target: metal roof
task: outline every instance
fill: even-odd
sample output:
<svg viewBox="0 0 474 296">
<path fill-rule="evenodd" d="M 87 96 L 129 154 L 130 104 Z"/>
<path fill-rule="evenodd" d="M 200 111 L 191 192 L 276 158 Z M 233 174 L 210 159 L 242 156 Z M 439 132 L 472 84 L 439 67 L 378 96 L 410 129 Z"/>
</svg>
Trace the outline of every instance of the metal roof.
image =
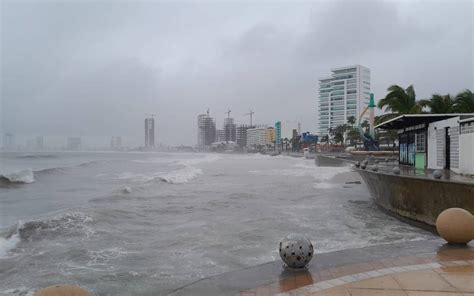
<svg viewBox="0 0 474 296">
<path fill-rule="evenodd" d="M 462 119 L 472 117 L 474 117 L 474 113 L 450 113 L 446 114 L 404 114 L 384 122 L 374 127 L 380 129 L 400 129 L 425 123 L 430 123 L 443 120 L 450 118 L 456 117 L 460 117 Z"/>
</svg>

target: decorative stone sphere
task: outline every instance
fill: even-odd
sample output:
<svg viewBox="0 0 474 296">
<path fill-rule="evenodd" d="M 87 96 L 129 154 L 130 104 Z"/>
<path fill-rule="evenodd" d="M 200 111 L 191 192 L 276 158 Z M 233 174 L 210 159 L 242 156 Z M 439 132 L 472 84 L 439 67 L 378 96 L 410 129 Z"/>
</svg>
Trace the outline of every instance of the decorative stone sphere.
<svg viewBox="0 0 474 296">
<path fill-rule="evenodd" d="M 444 239 L 449 243 L 454 244 L 465 244 L 471 241 L 474 237 L 474 216 L 468 211 L 464 209 L 460 208 L 449 208 L 440 213 L 436 221 L 436 228 L 440 236 Z"/>
<path fill-rule="evenodd" d="M 435 170 L 433 173 L 433 177 L 436 179 L 441 179 L 442 175 L 443 175 L 441 171 L 439 170 Z"/>
<path fill-rule="evenodd" d="M 279 249 L 279 253 L 281 258 L 285 263 L 288 267 L 297 268 L 302 268 L 306 266 L 311 260 L 313 256 L 314 251 L 313 246 L 310 240 L 303 236 L 298 234 L 290 234 L 284 238 L 280 242 Z"/>
<path fill-rule="evenodd" d="M 65 285 L 63 286 L 59 285 L 55 285 L 57 286 L 50 286 L 39 290 L 33 295 L 36 296 L 90 296 L 90 294 L 85 290 L 77 286 L 69 286 Z"/>
<path fill-rule="evenodd" d="M 355 161 L 355 167 L 358 168 L 359 168 L 361 163 L 359 162 L 361 161 L 357 161 L 356 163 Z"/>
<path fill-rule="evenodd" d="M 400 168 L 398 167 L 394 167 L 392 170 L 394 174 L 399 175 L 400 173 Z"/>
<path fill-rule="evenodd" d="M 361 164 L 361 169 L 365 169 L 364 170 L 366 169 L 366 164 L 364 163 Z"/>
<path fill-rule="evenodd" d="M 389 159 L 387 158 L 385 158 L 385 162 L 388 163 L 389 161 Z"/>
<path fill-rule="evenodd" d="M 377 165 L 373 165 L 371 168 L 372 171 L 377 172 L 378 170 L 378 166 Z"/>
</svg>

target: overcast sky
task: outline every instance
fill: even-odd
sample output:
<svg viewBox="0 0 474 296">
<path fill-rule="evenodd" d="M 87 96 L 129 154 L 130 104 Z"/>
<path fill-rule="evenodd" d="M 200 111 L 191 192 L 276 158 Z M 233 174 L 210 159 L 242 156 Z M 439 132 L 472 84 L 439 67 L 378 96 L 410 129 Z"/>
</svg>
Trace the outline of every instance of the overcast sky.
<svg viewBox="0 0 474 296">
<path fill-rule="evenodd" d="M 419 100 L 435 93 L 456 93 L 466 88 L 474 89 L 473 1 L 418 2 L 344 1 L 311 2 L 269 1 L 199 2 L 75 1 L 33 2 L 1 0 L 1 128 L 16 135 L 18 145 L 27 138 L 42 134 L 49 145 L 62 145 L 66 136 L 82 136 L 88 146 L 106 146 L 112 135 L 121 136 L 126 145 L 143 145 L 145 113 L 157 113 L 156 130 L 157 141 L 168 144 L 196 144 L 196 117 L 208 108 L 220 128 L 229 107 L 237 123 L 249 123 L 244 114 L 254 109 L 254 122 L 272 124 L 276 121 L 299 120 L 304 131 L 316 131 L 318 78 L 327 76 L 332 68 L 356 64 L 371 68 L 372 90 L 378 100 L 384 96 L 389 85 L 398 84 L 405 87 L 414 84 Z"/>
</svg>

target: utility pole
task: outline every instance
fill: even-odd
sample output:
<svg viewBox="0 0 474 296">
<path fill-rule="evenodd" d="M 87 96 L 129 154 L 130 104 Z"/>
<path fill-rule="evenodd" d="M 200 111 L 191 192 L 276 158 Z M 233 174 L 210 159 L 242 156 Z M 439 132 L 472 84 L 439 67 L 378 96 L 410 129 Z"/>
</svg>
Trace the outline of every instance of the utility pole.
<svg viewBox="0 0 474 296">
<path fill-rule="evenodd" d="M 252 117 L 255 112 L 254 113 L 251 109 L 250 112 L 243 115 L 245 116 L 249 115 L 250 117 L 250 126 L 252 127 L 253 126 L 252 123 Z"/>
</svg>

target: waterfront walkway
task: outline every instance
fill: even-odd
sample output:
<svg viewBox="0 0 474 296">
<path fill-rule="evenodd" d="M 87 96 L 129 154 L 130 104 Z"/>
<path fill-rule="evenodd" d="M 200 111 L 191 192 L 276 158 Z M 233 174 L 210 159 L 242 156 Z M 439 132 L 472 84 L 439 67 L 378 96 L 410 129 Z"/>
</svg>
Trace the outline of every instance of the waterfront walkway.
<svg viewBox="0 0 474 296">
<path fill-rule="evenodd" d="M 469 295 L 474 296 L 474 250 L 470 247 L 460 248 L 444 245 L 438 252 L 421 253 L 417 255 L 394 257 L 362 263 L 351 264 L 335 267 L 314 272 L 309 270 L 305 272 L 297 273 L 271 284 L 243 291 L 239 295 L 245 296 L 276 295 L 286 296 L 293 295 L 329 296 L 384 295 L 397 296 L 406 295 L 410 296 L 447 295 Z"/>
<path fill-rule="evenodd" d="M 172 291 L 169 295 L 239 295 L 243 296 L 278 295 L 374 295 L 467 295 L 474 296 L 474 243 L 464 246 L 447 244 L 441 239 L 418 241 L 381 245 L 356 249 L 351 249 L 321 254 L 316 254 L 306 270 L 290 270 L 283 268 L 283 262 L 278 260 L 264 264 L 203 279 Z M 317 240 L 315 246 L 317 251 Z"/>
</svg>

